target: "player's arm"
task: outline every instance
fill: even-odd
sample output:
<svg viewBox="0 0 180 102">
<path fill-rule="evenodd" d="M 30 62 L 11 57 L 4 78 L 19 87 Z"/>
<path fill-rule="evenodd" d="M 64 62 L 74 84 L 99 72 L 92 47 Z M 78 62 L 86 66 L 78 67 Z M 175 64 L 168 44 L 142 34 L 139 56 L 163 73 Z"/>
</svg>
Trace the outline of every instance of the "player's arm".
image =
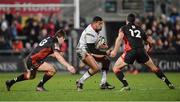
<svg viewBox="0 0 180 102">
<path fill-rule="evenodd" d="M 116 39 L 114 48 L 111 52 L 110 55 L 111 57 L 115 57 L 120 46 L 123 40 L 124 35 L 123 31 L 119 30 L 118 37 Z"/>
<path fill-rule="evenodd" d="M 74 73 L 75 73 L 75 68 L 71 65 L 63 58 L 59 52 L 60 51 L 55 50 L 53 54 L 56 59 L 63 65 L 66 67 L 69 72 Z"/>
<path fill-rule="evenodd" d="M 146 42 L 146 50 L 148 53 L 151 49 L 154 42 L 151 36 L 147 36 L 147 39 L 145 40 Z"/>
<path fill-rule="evenodd" d="M 53 45 L 52 43 L 53 54 L 50 55 L 54 57 L 59 61 L 57 62 L 59 62 L 66 67 L 66 69 L 72 73 L 75 73 L 75 71 L 74 67 L 67 62 L 59 52 L 60 52 L 60 47 L 58 43 L 54 43 Z"/>
<path fill-rule="evenodd" d="M 98 49 L 96 49 L 96 47 L 95 43 L 87 43 L 87 47 L 89 52 L 94 54 L 103 55 L 107 55 L 107 52 L 105 51 L 101 51 Z"/>
<path fill-rule="evenodd" d="M 145 42 L 145 46 L 146 44 L 145 49 L 148 53 L 150 51 L 154 42 L 154 41 L 150 35 L 148 35 L 141 29 L 142 38 Z"/>
</svg>

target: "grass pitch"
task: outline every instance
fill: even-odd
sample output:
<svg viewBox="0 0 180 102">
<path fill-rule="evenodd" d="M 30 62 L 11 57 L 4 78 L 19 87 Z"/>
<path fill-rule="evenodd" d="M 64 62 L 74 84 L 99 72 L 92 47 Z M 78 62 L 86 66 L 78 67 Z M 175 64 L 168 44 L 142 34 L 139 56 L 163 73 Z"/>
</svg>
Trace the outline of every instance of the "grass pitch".
<svg viewBox="0 0 180 102">
<path fill-rule="evenodd" d="M 15 84 L 12 88 L 10 92 L 6 91 L 5 85 L 4 83 L 7 79 L 11 79 L 16 76 L 20 74 L 21 73 L 0 73 L 0 101 L 120 101 L 118 100 L 127 101 L 176 101 L 180 101 L 180 73 L 165 73 L 167 77 L 171 80 L 176 87 L 176 89 L 175 90 L 171 90 L 160 80 L 152 73 L 141 73 L 137 75 L 127 74 L 125 74 L 126 78 L 128 81 L 131 88 L 131 91 L 127 92 L 120 92 L 120 91 L 122 84 L 118 81 L 113 73 L 108 74 L 108 82 L 114 85 L 115 85 L 116 88 L 112 90 L 103 90 L 99 89 L 99 84 L 101 79 L 101 75 L 99 73 L 92 77 L 86 81 L 84 87 L 84 91 L 80 92 L 77 92 L 75 84 L 76 79 L 80 79 L 81 75 L 72 75 L 65 73 L 58 73 L 50 80 L 46 83 L 45 88 L 49 91 L 45 92 L 36 92 L 35 89 L 36 86 L 43 75 L 43 73 L 38 73 L 36 79 L 22 82 Z"/>
</svg>

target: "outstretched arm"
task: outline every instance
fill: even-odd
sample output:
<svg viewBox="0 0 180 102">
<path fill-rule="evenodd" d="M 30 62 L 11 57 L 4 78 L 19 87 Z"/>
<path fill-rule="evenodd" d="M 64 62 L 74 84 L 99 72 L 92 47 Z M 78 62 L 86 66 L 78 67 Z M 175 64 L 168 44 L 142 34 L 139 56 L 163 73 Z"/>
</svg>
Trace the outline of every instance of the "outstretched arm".
<svg viewBox="0 0 180 102">
<path fill-rule="evenodd" d="M 117 39 L 116 37 L 115 45 L 114 49 L 111 51 L 110 55 L 111 57 L 115 57 L 120 46 L 123 40 L 124 34 L 120 29 Z"/>
<path fill-rule="evenodd" d="M 154 42 L 151 36 L 148 36 L 146 40 L 147 44 L 146 50 L 148 53 L 151 49 Z"/>
<path fill-rule="evenodd" d="M 56 59 L 67 68 L 68 71 L 72 73 L 75 73 L 75 68 L 66 61 L 61 55 L 58 51 L 54 51 L 54 53 L 53 53 Z"/>
</svg>

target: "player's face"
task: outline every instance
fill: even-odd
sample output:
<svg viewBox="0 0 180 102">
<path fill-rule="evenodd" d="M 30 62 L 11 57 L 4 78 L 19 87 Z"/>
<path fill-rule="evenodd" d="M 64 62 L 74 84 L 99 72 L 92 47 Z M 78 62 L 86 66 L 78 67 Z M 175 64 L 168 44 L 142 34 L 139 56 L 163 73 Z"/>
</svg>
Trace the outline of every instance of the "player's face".
<svg viewBox="0 0 180 102">
<path fill-rule="evenodd" d="M 97 31 L 101 31 L 103 25 L 103 21 L 97 21 L 96 24 L 96 29 Z"/>
<path fill-rule="evenodd" d="M 59 44 L 62 44 L 64 42 L 65 38 L 63 37 L 57 37 Z"/>
</svg>

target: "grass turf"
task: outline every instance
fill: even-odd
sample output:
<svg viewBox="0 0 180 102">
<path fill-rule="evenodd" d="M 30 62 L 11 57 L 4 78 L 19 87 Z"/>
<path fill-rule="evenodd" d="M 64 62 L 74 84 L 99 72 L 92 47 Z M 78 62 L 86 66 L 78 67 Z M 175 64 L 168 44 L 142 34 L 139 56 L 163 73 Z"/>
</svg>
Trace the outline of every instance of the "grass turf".
<svg viewBox="0 0 180 102">
<path fill-rule="evenodd" d="M 130 85 L 131 89 L 131 91 L 127 92 L 120 92 L 121 86 L 120 82 L 118 81 L 113 73 L 108 74 L 108 82 L 114 85 L 115 85 L 116 88 L 112 90 L 100 90 L 99 87 L 99 83 L 101 78 L 101 74 L 97 74 L 88 80 L 87 80 L 84 86 L 84 91 L 80 92 L 77 92 L 75 84 L 76 79 L 80 78 L 82 76 L 80 75 L 72 75 L 65 73 L 58 73 L 50 80 L 46 83 L 45 88 L 49 91 L 45 92 L 36 92 L 35 89 L 36 86 L 43 75 L 42 73 L 38 73 L 36 79 L 22 82 L 15 84 L 12 88 L 10 92 L 6 91 L 5 85 L 4 82 L 8 79 L 10 79 L 20 74 L 18 73 L 0 73 L 0 101 L 35 101 L 33 100 L 40 101 L 120 101 L 118 100 L 127 101 L 161 101 L 180 101 L 180 73 L 166 73 L 167 77 L 173 82 L 176 87 L 176 89 L 175 90 L 171 90 L 161 81 L 152 73 L 141 73 L 137 75 L 127 74 L 125 74 L 126 78 L 128 81 Z"/>
</svg>

